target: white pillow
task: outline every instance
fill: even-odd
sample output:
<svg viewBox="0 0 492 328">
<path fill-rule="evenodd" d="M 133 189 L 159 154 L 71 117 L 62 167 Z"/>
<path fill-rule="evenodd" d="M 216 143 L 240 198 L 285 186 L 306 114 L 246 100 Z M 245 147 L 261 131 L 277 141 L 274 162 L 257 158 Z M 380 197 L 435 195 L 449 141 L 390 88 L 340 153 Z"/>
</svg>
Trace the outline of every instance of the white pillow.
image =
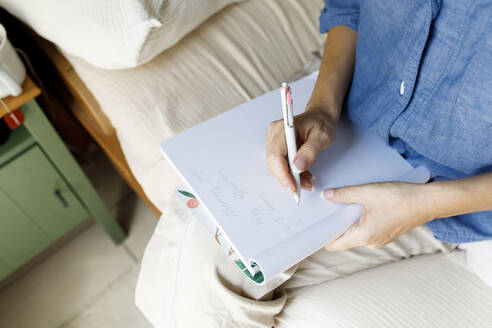
<svg viewBox="0 0 492 328">
<path fill-rule="evenodd" d="M 466 256 L 467 262 L 474 272 L 487 284 L 492 287 L 492 240 L 487 240 L 485 241 L 466 243 L 460 244 L 458 248 L 466 250 Z"/>
<path fill-rule="evenodd" d="M 164 50 L 172 46 L 209 17 L 231 3 L 238 2 L 243 0 L 64 0 L 45 0 L 41 1 L 25 0 L 0 0 L 0 5 L 12 14 L 33 28 L 38 34 L 54 43 L 68 53 L 82 58 L 96 66 L 109 69 L 131 68 L 150 60 Z"/>
</svg>

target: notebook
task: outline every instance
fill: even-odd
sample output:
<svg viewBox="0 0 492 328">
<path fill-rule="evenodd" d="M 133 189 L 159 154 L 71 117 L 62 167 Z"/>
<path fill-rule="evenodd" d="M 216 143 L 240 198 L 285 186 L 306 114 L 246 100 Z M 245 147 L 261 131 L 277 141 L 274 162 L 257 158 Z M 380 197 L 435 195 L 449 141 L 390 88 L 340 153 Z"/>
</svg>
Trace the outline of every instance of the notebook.
<svg viewBox="0 0 492 328">
<path fill-rule="evenodd" d="M 273 277 L 299 262 L 342 234 L 347 228 L 359 219 L 362 209 L 360 204 L 335 204 L 321 198 L 319 192 L 302 191 L 300 206 L 296 204 L 292 197 L 268 172 L 265 159 L 265 135 L 270 122 L 282 118 L 280 91 L 277 89 L 232 109 L 177 135 L 161 144 L 162 153 L 182 177 L 186 185 L 177 189 L 176 193 L 194 213 L 216 240 L 227 252 L 242 271 L 258 284 L 263 284 Z M 310 170 L 317 178 L 314 184 L 318 190 L 373 182 L 394 181 L 425 183 L 429 178 L 429 173 L 425 167 L 414 168 L 381 138 L 365 129 L 342 119 L 337 127 L 337 136 L 330 148 L 320 154 Z M 302 113 L 314 87 L 317 72 L 291 84 L 295 114 Z"/>
</svg>

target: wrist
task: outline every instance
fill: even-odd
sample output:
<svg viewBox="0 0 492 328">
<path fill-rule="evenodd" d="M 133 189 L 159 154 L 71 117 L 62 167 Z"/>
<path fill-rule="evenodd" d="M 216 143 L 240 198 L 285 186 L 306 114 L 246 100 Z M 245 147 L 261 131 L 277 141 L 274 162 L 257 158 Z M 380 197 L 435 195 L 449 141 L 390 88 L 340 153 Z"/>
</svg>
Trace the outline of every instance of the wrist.
<svg viewBox="0 0 492 328">
<path fill-rule="evenodd" d="M 442 216 L 441 204 L 439 200 L 440 190 L 439 192 L 440 186 L 437 186 L 433 183 L 429 183 L 425 184 L 417 184 L 415 185 L 417 189 L 416 192 L 417 198 L 414 205 L 416 209 L 417 208 L 421 210 L 420 217 L 424 220 L 422 224 L 435 219 Z"/>
<path fill-rule="evenodd" d="M 309 113 L 310 117 L 315 117 L 315 118 L 318 122 L 322 122 L 325 126 L 335 129 L 339 119 L 339 115 L 336 111 L 331 109 L 327 107 L 319 106 L 320 105 L 316 106 L 310 106 L 306 107 L 305 112 L 307 114 Z"/>
<path fill-rule="evenodd" d="M 338 117 L 340 113 L 346 94 L 347 86 L 345 80 L 346 76 L 335 71 L 323 73 L 320 71 L 315 85 L 313 89 L 312 94 L 308 103 L 308 107 L 318 107 L 322 108 L 333 116 Z"/>
<path fill-rule="evenodd" d="M 430 221 L 436 218 L 442 218 L 452 216 L 456 214 L 452 210 L 452 204 L 455 200 L 456 195 L 454 195 L 454 191 L 445 184 L 440 181 L 436 181 L 422 185 L 422 197 L 424 197 L 427 204 L 427 214 L 431 217 Z"/>
<path fill-rule="evenodd" d="M 334 104 L 333 102 L 326 99 L 324 100 L 311 97 L 311 98 L 306 107 L 304 112 L 319 112 L 324 114 L 331 121 L 336 124 L 340 118 L 341 108 Z"/>
</svg>

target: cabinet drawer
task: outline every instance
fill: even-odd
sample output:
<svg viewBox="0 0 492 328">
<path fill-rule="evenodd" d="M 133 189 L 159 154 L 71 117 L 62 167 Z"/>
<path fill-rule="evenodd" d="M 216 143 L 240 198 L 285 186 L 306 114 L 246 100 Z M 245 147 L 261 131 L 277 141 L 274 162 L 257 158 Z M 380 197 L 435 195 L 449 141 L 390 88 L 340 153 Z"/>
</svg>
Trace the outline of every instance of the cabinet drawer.
<svg viewBox="0 0 492 328">
<path fill-rule="evenodd" d="M 20 154 L 25 150 L 29 148 L 36 143 L 35 141 L 24 126 L 21 126 L 16 129 L 12 131 L 10 136 L 6 143 L 0 145 L 0 167 L 4 164 L 16 157 Z"/>
<path fill-rule="evenodd" d="M 50 241 L 40 228 L 35 225 L 11 200 L 4 192 L 0 190 L 0 280 L 4 278 L 16 269 L 31 259 L 49 245 Z"/>
<path fill-rule="evenodd" d="M 52 241 L 56 240 L 73 228 L 88 216 L 87 212 L 70 188 L 38 146 L 34 146 L 23 154 L 0 168 L 0 187 L 15 205 L 23 211 L 28 218 Z M 0 231 L 1 238 L 4 233 Z"/>
<path fill-rule="evenodd" d="M 10 268 L 0 257 L 0 280 L 5 279 L 3 278 L 7 277 L 10 272 Z"/>
</svg>

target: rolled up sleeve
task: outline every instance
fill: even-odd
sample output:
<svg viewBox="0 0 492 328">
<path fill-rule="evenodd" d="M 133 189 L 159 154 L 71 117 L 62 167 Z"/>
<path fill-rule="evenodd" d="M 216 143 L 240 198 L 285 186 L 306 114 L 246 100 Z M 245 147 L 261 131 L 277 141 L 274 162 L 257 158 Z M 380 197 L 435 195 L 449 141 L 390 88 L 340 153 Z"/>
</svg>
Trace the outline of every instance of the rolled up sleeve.
<svg viewBox="0 0 492 328">
<path fill-rule="evenodd" d="M 357 32 L 359 17 L 360 0 L 325 0 L 325 6 L 321 13 L 319 18 L 320 32 L 325 33 L 330 29 L 335 26 L 339 25 L 343 25 L 347 26 Z"/>
</svg>

